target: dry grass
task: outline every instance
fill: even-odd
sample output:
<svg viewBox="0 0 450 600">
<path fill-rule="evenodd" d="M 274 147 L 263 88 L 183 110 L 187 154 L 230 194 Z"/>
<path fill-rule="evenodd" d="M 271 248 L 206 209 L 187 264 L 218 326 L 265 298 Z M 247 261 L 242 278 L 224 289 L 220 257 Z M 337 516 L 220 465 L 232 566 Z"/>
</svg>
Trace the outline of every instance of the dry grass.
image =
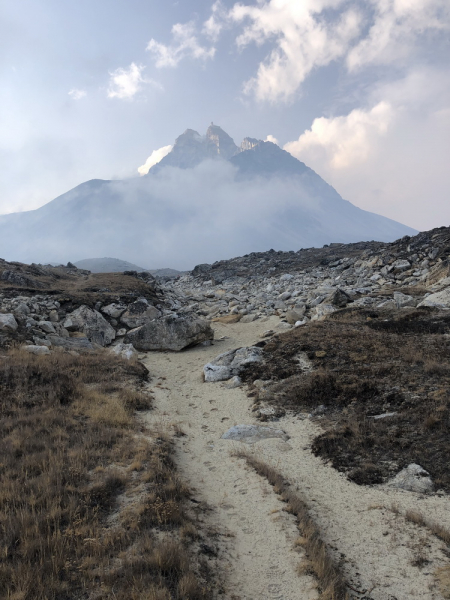
<svg viewBox="0 0 450 600">
<path fill-rule="evenodd" d="M 450 490 L 450 464 L 446 458 L 450 450 L 450 359 L 447 336 L 450 332 L 450 317 L 446 312 L 429 309 L 410 309 L 388 312 L 350 308 L 336 313 L 325 321 L 311 323 L 270 340 L 264 348 L 265 362 L 251 364 L 243 376 L 248 383 L 257 379 L 272 380 L 270 401 L 281 408 L 302 412 L 312 412 L 320 405 L 324 406 L 321 422 L 325 431 L 313 442 L 313 451 L 331 462 L 334 467 L 347 474 L 352 481 L 361 484 L 380 484 L 410 463 L 417 463 L 429 472 L 438 489 Z M 305 352 L 314 367 L 311 373 L 299 372 L 297 356 Z M 386 413 L 395 413 L 390 417 L 379 419 L 373 417 Z"/>
<path fill-rule="evenodd" d="M 178 477 L 171 457 L 172 447 L 169 436 L 157 434 L 151 439 L 142 436 L 133 413 L 135 408 L 148 407 L 151 400 L 142 390 L 133 391 L 146 377 L 146 368 L 105 354 L 75 357 L 65 354 L 38 357 L 16 351 L 0 357 L 0 540 L 0 597 L 15 600 L 115 599 L 120 600 L 199 600 L 207 597 L 206 587 L 195 575 L 187 537 L 181 529 L 188 530 L 189 520 L 184 514 L 183 503 L 189 491 Z"/>
<path fill-rule="evenodd" d="M 450 530 L 438 523 L 424 516 L 423 514 L 416 510 L 407 510 L 404 516 L 406 520 L 415 524 L 421 527 L 427 528 L 434 535 L 445 543 L 450 545 Z"/>
<path fill-rule="evenodd" d="M 442 595 L 446 600 L 450 599 L 450 566 L 446 566 L 437 569 L 435 573 L 438 580 L 439 584 L 440 591 Z"/>
<path fill-rule="evenodd" d="M 312 573 L 317 580 L 320 592 L 320 600 L 348 600 L 349 596 L 346 582 L 343 575 L 333 560 L 323 540 L 319 529 L 310 515 L 306 502 L 301 498 L 299 494 L 289 489 L 289 483 L 271 466 L 245 451 L 236 451 L 234 455 L 245 460 L 258 474 L 266 478 L 273 487 L 275 492 L 280 495 L 283 501 L 287 503 L 287 510 L 296 517 L 301 536 L 296 542 L 304 548 L 308 560 L 307 564 L 299 566 L 299 573 Z"/>
</svg>

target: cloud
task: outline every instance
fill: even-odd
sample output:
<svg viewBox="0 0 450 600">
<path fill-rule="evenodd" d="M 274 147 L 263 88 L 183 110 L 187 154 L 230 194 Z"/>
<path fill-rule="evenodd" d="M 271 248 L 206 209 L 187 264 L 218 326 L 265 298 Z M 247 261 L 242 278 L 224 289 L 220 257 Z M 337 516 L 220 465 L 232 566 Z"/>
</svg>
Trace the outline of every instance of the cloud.
<svg viewBox="0 0 450 600">
<path fill-rule="evenodd" d="M 144 84 L 149 84 L 158 89 L 163 89 L 160 83 L 150 79 L 146 79 L 141 75 L 146 66 L 136 64 L 133 62 L 128 69 L 119 68 L 110 73 L 110 81 L 107 94 L 109 98 L 130 99 L 134 98 L 137 93 L 141 90 Z"/>
<path fill-rule="evenodd" d="M 161 161 L 164 157 L 170 153 L 173 147 L 171 144 L 166 146 L 162 147 L 157 150 L 153 151 L 151 155 L 149 156 L 144 164 L 138 168 L 138 171 L 141 176 L 146 175 L 153 166 Z"/>
<path fill-rule="evenodd" d="M 278 102 L 290 100 L 299 89 L 305 80 L 315 69 L 326 66 L 335 61 L 342 61 L 350 72 L 376 64 L 391 64 L 402 65 L 411 54 L 420 52 L 420 40 L 431 40 L 431 35 L 450 30 L 450 3 L 446 0 L 370 0 L 363 2 L 352 0 L 258 0 L 252 3 L 236 3 L 227 11 L 220 1 L 214 3 L 210 17 L 204 24 L 202 33 L 216 41 L 224 29 L 238 26 L 242 31 L 236 35 L 237 48 L 242 51 L 251 44 L 259 46 L 269 43 L 271 50 L 259 64 L 256 74 L 244 83 L 243 89 L 245 94 L 252 94 L 260 101 Z"/>
<path fill-rule="evenodd" d="M 185 58 L 192 58 L 200 60 L 212 59 L 215 54 L 215 48 L 202 46 L 199 42 L 194 21 L 183 24 L 179 23 L 172 26 L 172 35 L 173 39 L 172 44 L 167 45 L 160 43 L 153 39 L 149 42 L 146 49 L 154 55 L 156 68 L 171 67 L 175 67 Z"/>
<path fill-rule="evenodd" d="M 68 95 L 72 97 L 71 98 L 75 100 L 79 100 L 87 96 L 87 92 L 84 90 L 74 88 L 68 92 Z"/>
<path fill-rule="evenodd" d="M 301 160 L 327 162 L 333 169 L 343 169 L 357 165 L 367 160 L 377 139 L 386 134 L 393 117 L 393 108 L 389 103 L 382 101 L 369 110 L 355 109 L 345 116 L 340 116 L 331 118 L 321 117 L 314 120 L 310 130 L 304 132 L 297 141 L 291 142 L 285 145 L 283 148 Z"/>
<path fill-rule="evenodd" d="M 347 56 L 347 65 L 350 71 L 358 69 L 371 64 L 382 64 L 397 63 L 403 60 L 413 52 L 416 40 L 427 31 L 448 31 L 450 27 L 450 3 L 446 0 L 397 0 L 388 2 L 384 0 L 371 0 L 374 14 L 367 36 L 360 40 L 358 44 L 350 50 Z"/>
<path fill-rule="evenodd" d="M 265 141 L 275 143 L 273 144 L 279 145 L 279 140 L 272 135 L 270 134 L 266 137 Z"/>
<path fill-rule="evenodd" d="M 414 70 L 401 79 L 389 83 L 378 82 L 369 95 L 370 107 L 353 110 L 348 115 L 315 119 L 311 127 L 296 140 L 283 147 L 316 171 L 346 199 L 364 209 L 382 214 L 421 230 L 450 224 L 450 205 L 447 200 L 450 187 L 450 172 L 447 165 L 450 152 L 450 75 L 447 69 L 426 68 Z"/>
</svg>

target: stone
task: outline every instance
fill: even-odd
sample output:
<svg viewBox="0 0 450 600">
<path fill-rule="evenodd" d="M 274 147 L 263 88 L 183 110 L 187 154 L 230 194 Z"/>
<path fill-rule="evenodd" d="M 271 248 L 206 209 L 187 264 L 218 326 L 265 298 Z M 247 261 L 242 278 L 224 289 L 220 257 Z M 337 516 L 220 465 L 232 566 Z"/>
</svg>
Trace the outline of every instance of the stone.
<svg viewBox="0 0 450 600">
<path fill-rule="evenodd" d="M 289 440 L 290 438 L 284 431 L 272 428 L 253 425 L 238 425 L 229 429 L 226 433 L 222 435 L 222 439 L 225 439 L 235 441 L 240 441 L 245 443 L 252 444 L 265 439 L 274 438 L 279 438 L 285 441 Z"/>
<path fill-rule="evenodd" d="M 231 324 L 239 322 L 242 318 L 243 316 L 240 314 L 233 314 L 231 315 L 226 315 L 212 319 L 212 322 L 215 322 L 225 324 Z"/>
<path fill-rule="evenodd" d="M 180 351 L 187 347 L 195 345 L 205 341 L 214 339 L 214 332 L 211 327 L 209 322 L 199 318 L 174 315 L 170 315 L 162 318 L 151 321 L 142 326 L 128 332 L 124 339 L 125 343 L 132 343 L 135 348 L 142 351 L 151 350 L 161 351 L 165 350 Z"/>
<path fill-rule="evenodd" d="M 35 345 L 28 345 L 23 347 L 26 352 L 36 355 L 48 355 L 50 354 L 50 350 L 47 346 Z"/>
<path fill-rule="evenodd" d="M 108 351 L 127 360 L 130 360 L 137 357 L 138 353 L 132 344 L 126 344 L 122 342 L 112 346 Z"/>
<path fill-rule="evenodd" d="M 100 313 L 84 305 L 68 314 L 63 326 L 70 331 L 78 331 L 83 332 L 90 341 L 103 346 L 109 345 L 115 338 L 115 331 L 112 327 Z"/>
<path fill-rule="evenodd" d="M 394 292 L 394 300 L 397 308 L 411 307 L 415 307 L 417 303 L 417 302 L 412 296 L 404 294 L 400 292 Z"/>
<path fill-rule="evenodd" d="M 305 307 L 302 308 L 304 309 L 296 308 L 295 310 L 291 310 L 286 312 L 286 319 L 289 324 L 293 325 L 297 322 L 302 320 L 305 313 Z"/>
<path fill-rule="evenodd" d="M 94 347 L 87 337 L 64 337 L 56 335 L 49 335 L 48 337 L 52 344 L 54 346 L 62 348 L 66 350 L 72 351 L 93 350 Z"/>
<path fill-rule="evenodd" d="M 409 465 L 388 482 L 388 486 L 409 491 L 420 493 L 431 493 L 435 488 L 428 472 L 419 465 L 413 463 Z"/>
<path fill-rule="evenodd" d="M 243 316 L 240 322 L 245 324 L 246 323 L 250 323 L 256 320 L 257 316 L 254 314 L 249 314 Z"/>
<path fill-rule="evenodd" d="M 149 304 L 147 300 L 143 299 L 140 299 L 129 305 L 127 310 L 120 316 L 120 322 L 131 328 L 136 328 L 142 326 L 151 321 L 157 318 L 161 315 L 160 311 L 153 306 Z"/>
<path fill-rule="evenodd" d="M 48 321 L 40 321 L 38 324 L 39 328 L 46 333 L 50 333 L 55 334 L 56 332 L 55 328 L 52 322 Z"/>
<path fill-rule="evenodd" d="M 317 306 L 314 310 L 312 315 L 311 320 L 324 320 L 327 316 L 331 314 L 337 310 L 334 306 L 327 304 L 322 304 Z"/>
<path fill-rule="evenodd" d="M 119 319 L 122 314 L 126 311 L 127 307 L 123 305 L 114 303 L 113 303 L 101 308 L 101 312 L 113 319 Z"/>
<path fill-rule="evenodd" d="M 18 324 L 13 314 L 0 314 L 0 331 L 7 332 L 13 332 L 17 331 L 18 328 Z"/>
<path fill-rule="evenodd" d="M 426 306 L 440 308 L 450 308 L 450 286 L 443 290 L 429 295 L 422 300 L 418 305 L 418 307 Z"/>
<path fill-rule="evenodd" d="M 26 304 L 22 302 L 16 307 L 14 312 L 17 314 L 22 315 L 29 315 L 31 311 L 30 310 L 30 309 Z"/>
<path fill-rule="evenodd" d="M 245 366 L 251 363 L 262 361 L 262 349 L 258 347 L 252 346 L 228 351 L 219 355 L 209 363 L 204 366 L 203 370 L 205 382 L 214 382 L 227 380 L 234 376 L 239 375 Z"/>
<path fill-rule="evenodd" d="M 352 301 L 350 297 L 346 292 L 339 288 L 329 297 L 329 304 L 337 308 L 345 308 L 348 303 Z"/>
<path fill-rule="evenodd" d="M 55 310 L 51 310 L 49 314 L 49 321 L 53 323 L 55 323 L 59 322 L 59 316 L 57 311 Z"/>
<path fill-rule="evenodd" d="M 242 385 L 242 381 L 240 377 L 238 376 L 233 376 L 225 386 L 228 389 L 233 389 L 241 386 Z"/>
<path fill-rule="evenodd" d="M 394 274 L 395 273 L 399 273 L 410 269 L 411 267 L 411 263 L 407 260 L 397 260 L 392 265 Z"/>
</svg>

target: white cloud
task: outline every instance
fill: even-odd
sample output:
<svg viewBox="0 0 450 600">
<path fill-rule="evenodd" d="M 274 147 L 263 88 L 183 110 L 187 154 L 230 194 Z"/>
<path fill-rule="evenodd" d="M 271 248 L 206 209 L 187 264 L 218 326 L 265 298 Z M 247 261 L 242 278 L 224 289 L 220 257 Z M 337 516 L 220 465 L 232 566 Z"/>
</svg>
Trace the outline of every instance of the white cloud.
<svg viewBox="0 0 450 600">
<path fill-rule="evenodd" d="M 382 101 L 369 110 L 354 109 L 348 115 L 330 118 L 322 117 L 315 119 L 310 130 L 304 132 L 297 141 L 291 142 L 285 145 L 283 148 L 298 158 L 307 162 L 315 161 L 327 162 L 333 169 L 342 169 L 355 166 L 367 160 L 376 141 L 387 132 L 393 117 L 393 108 L 389 103 Z"/>
<path fill-rule="evenodd" d="M 179 23 L 172 26 L 172 33 L 173 39 L 172 44 L 167 45 L 160 43 L 153 39 L 148 43 L 147 48 L 155 57 L 155 64 L 157 68 L 170 67 L 176 67 L 183 58 L 191 58 L 205 60 L 213 58 L 215 54 L 215 47 L 205 47 L 200 44 L 196 32 L 196 28 L 193 22 L 189 22 L 184 24 Z"/>
<path fill-rule="evenodd" d="M 450 3 L 446 0 L 371 0 L 374 12 L 374 16 L 367 36 L 360 40 L 358 44 L 349 51 L 347 58 L 347 65 L 350 70 L 354 70 L 370 64 L 387 64 L 397 62 L 407 57 L 414 49 L 414 44 L 418 37 L 427 31 L 450 30 Z"/>
<path fill-rule="evenodd" d="M 146 175 L 153 166 L 158 163 L 168 154 L 169 154 L 173 147 L 172 145 L 168 145 L 161 148 L 152 152 L 153 153 L 149 156 L 144 164 L 138 168 L 138 171 L 141 176 Z"/>
<path fill-rule="evenodd" d="M 279 143 L 278 139 L 273 136 L 274 135 L 268 134 L 265 140 L 267 142 L 271 142 L 277 145 L 279 145 Z"/>
<path fill-rule="evenodd" d="M 220 0 L 218 0 L 212 5 L 211 15 L 209 19 L 205 21 L 202 32 L 205 35 L 215 41 L 219 38 L 220 34 L 224 28 L 227 20 L 227 11 Z"/>
<path fill-rule="evenodd" d="M 161 85 L 153 80 L 149 79 L 146 79 L 141 75 L 146 66 L 136 64 L 133 62 L 128 69 L 119 68 L 110 73 L 110 81 L 107 94 L 109 98 L 132 99 L 142 88 L 143 84 L 150 84 L 158 89 L 162 89 Z"/>
<path fill-rule="evenodd" d="M 71 98 L 75 100 L 79 100 L 87 96 L 87 92 L 84 90 L 74 88 L 68 92 L 68 95 L 72 97 Z"/>
</svg>

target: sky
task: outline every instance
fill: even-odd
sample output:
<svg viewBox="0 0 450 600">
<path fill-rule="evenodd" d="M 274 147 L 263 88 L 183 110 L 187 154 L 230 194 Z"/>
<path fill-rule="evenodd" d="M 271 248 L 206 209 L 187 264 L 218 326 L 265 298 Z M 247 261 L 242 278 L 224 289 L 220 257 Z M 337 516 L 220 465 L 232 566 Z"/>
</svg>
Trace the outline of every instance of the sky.
<svg viewBox="0 0 450 600">
<path fill-rule="evenodd" d="M 203 134 L 212 120 L 239 142 L 247 136 L 274 141 L 315 170 L 345 198 L 361 208 L 387 216 L 419 230 L 450 224 L 450 2 L 443 0 L 249 0 L 239 3 L 232 1 L 80 0 L 71 3 L 59 0 L 1 0 L 0 13 L 0 214 L 35 209 L 86 180 L 138 177 L 169 150 L 177 136 L 189 127 Z"/>
</svg>

